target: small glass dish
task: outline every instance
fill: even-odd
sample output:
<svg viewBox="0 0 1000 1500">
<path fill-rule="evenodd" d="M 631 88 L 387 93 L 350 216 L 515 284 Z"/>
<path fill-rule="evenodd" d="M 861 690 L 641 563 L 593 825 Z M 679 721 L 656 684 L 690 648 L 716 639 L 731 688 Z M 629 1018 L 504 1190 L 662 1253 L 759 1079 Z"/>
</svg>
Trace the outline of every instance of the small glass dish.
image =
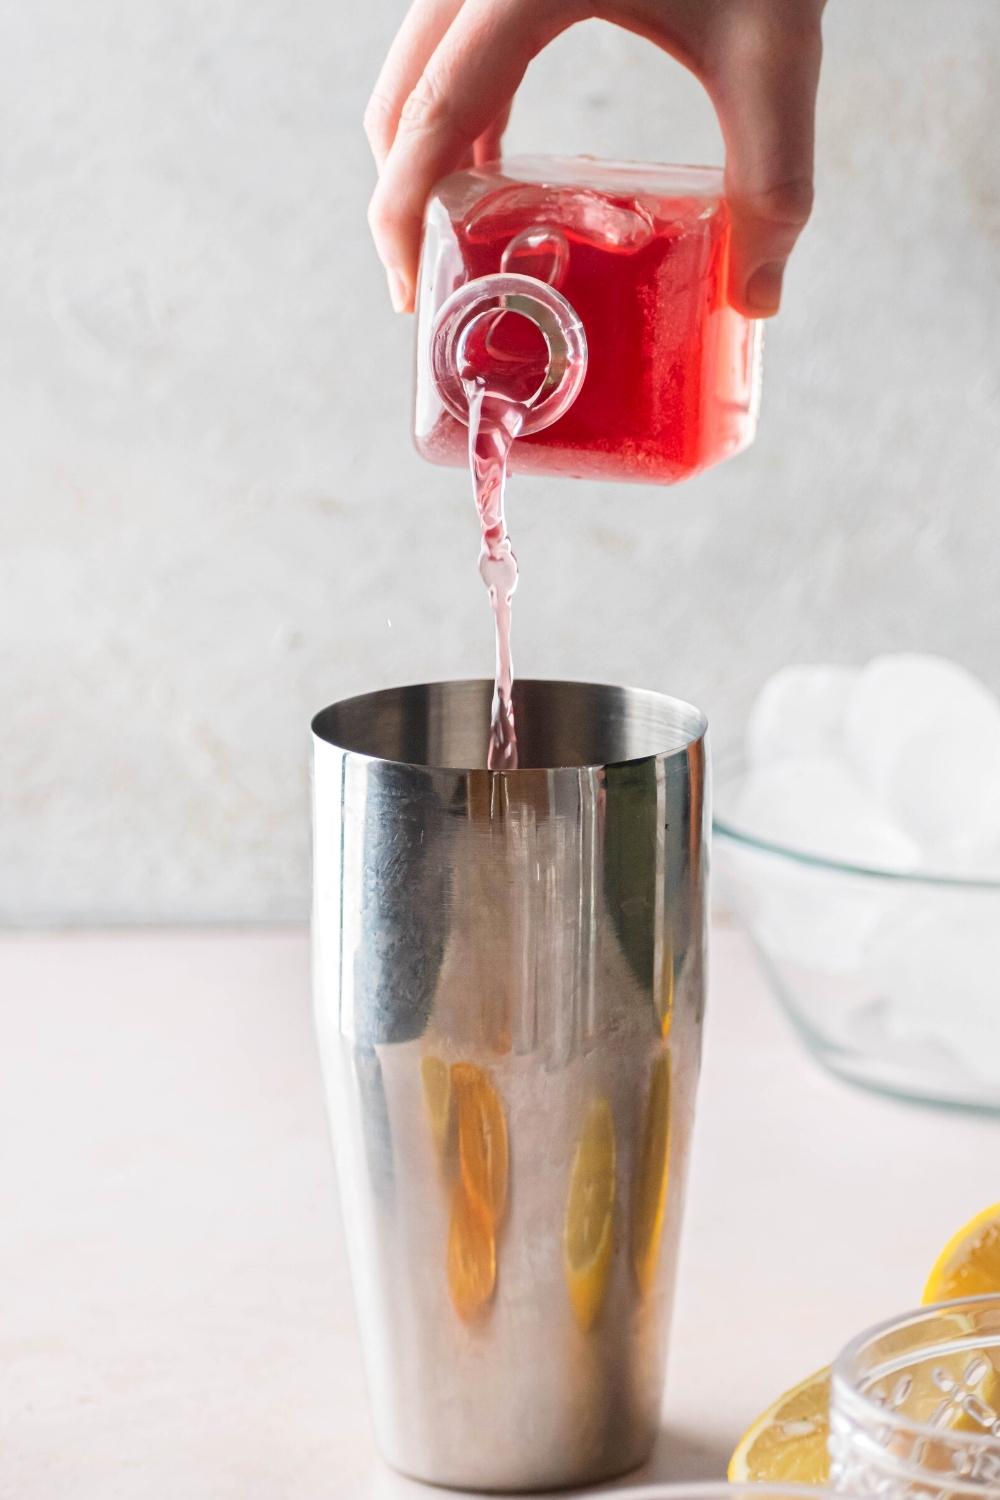
<svg viewBox="0 0 1000 1500">
<path fill-rule="evenodd" d="M 834 1072 L 852 1081 L 901 1096 L 955 1106 L 1000 1110 L 1000 879 L 895 872 L 843 862 L 754 836 L 738 824 L 739 792 L 744 772 L 739 760 L 721 764 L 715 782 L 715 848 L 716 904 L 731 912 L 746 929 L 780 1001 L 813 1052 Z"/>
<path fill-rule="evenodd" d="M 831 1381 L 831 1477 L 835 1490 L 890 1500 L 921 1500 L 925 1497 L 980 1497 L 1000 1493 L 1000 1296 L 986 1296 L 948 1302 L 910 1312 L 862 1333 L 845 1348 L 834 1364 Z"/>
</svg>

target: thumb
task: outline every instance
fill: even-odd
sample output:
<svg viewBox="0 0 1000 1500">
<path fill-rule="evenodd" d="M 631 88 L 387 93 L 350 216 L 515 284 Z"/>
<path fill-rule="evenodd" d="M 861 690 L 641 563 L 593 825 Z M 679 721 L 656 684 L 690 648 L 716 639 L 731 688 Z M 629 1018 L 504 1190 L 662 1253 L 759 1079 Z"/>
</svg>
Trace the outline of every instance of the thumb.
<svg viewBox="0 0 1000 1500">
<path fill-rule="evenodd" d="M 704 78 L 717 111 L 726 146 L 726 189 L 733 219 L 729 300 L 739 311 L 754 317 L 768 317 L 779 309 L 785 264 L 812 208 L 815 107 L 822 48 L 820 30 L 822 0 L 793 0 L 787 5 L 737 7 L 730 25 L 717 42 Z"/>
</svg>

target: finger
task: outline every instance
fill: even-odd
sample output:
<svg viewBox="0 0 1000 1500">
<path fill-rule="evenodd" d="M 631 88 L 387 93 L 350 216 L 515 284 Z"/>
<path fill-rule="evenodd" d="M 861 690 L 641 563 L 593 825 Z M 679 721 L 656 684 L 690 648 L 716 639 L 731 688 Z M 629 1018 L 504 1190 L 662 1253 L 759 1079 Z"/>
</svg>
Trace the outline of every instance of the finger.
<svg viewBox="0 0 1000 1500">
<path fill-rule="evenodd" d="M 502 139 L 508 124 L 512 105 L 508 103 L 475 142 L 473 156 L 475 165 L 479 166 L 500 160 Z"/>
<path fill-rule="evenodd" d="M 556 35 L 585 13 L 576 0 L 507 0 L 500 6 L 492 0 L 465 0 L 402 109 L 395 138 L 384 163 L 368 215 L 378 252 L 397 287 L 396 305 L 411 308 L 425 203 L 435 183 L 459 164 L 470 148 L 509 104 L 533 56 Z"/>
<path fill-rule="evenodd" d="M 822 46 L 820 31 L 822 4 L 815 0 L 786 0 L 777 6 L 746 5 L 713 46 L 703 78 L 717 110 L 726 146 L 726 188 L 733 219 L 729 298 L 734 307 L 750 316 L 767 317 L 778 311 L 786 262 L 812 208 L 815 108 Z"/>
<path fill-rule="evenodd" d="M 389 49 L 364 113 L 364 129 L 379 171 L 394 139 L 403 105 L 417 83 L 426 65 L 460 8 L 462 0 L 414 0 Z"/>
</svg>

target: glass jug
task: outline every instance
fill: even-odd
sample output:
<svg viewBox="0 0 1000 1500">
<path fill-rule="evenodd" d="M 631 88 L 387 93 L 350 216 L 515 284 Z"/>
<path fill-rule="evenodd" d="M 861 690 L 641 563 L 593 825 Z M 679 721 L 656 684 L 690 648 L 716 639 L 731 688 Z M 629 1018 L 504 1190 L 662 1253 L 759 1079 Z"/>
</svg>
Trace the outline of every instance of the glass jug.
<svg viewBox="0 0 1000 1500">
<path fill-rule="evenodd" d="M 471 333 L 497 327 L 497 314 L 516 313 L 523 333 L 511 339 L 509 317 L 502 356 L 508 371 L 519 350 L 534 389 L 509 465 L 516 472 L 673 484 L 747 448 L 755 434 L 760 386 L 760 324 L 731 309 L 726 298 L 731 224 L 719 169 L 536 157 L 515 159 L 454 174 L 440 183 L 427 208 L 418 295 L 415 436 L 418 451 L 434 464 L 463 465 L 467 462 L 468 350 L 484 344 Z"/>
</svg>

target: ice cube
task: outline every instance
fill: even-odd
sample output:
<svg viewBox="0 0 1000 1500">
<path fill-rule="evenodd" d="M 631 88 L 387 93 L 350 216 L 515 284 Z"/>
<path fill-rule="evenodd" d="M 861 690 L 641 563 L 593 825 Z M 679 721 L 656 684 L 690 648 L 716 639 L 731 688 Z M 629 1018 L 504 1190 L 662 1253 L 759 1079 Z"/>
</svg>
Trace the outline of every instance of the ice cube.
<svg viewBox="0 0 1000 1500">
<path fill-rule="evenodd" d="M 986 869 L 995 874 L 997 863 L 996 847 L 1000 839 L 1000 722 L 981 725 L 979 730 L 964 736 L 961 730 L 940 730 L 915 739 L 902 750 L 895 765 L 889 803 L 898 821 L 921 845 L 926 869 L 969 875 Z"/>
<path fill-rule="evenodd" d="M 910 1020 L 880 994 L 875 999 L 867 998 L 846 1010 L 837 1029 L 839 1046 L 849 1053 L 863 1053 L 867 1072 L 878 1068 L 880 1079 L 887 1081 L 894 1074 L 902 1091 L 906 1093 L 916 1079 L 920 1079 L 919 1091 L 923 1097 L 953 1100 L 969 1092 L 969 1071 L 960 1053 L 940 1034 L 914 1029 Z M 824 1015 L 823 1020 L 829 1028 L 829 1015 Z"/>
<path fill-rule="evenodd" d="M 569 260 L 569 246 L 563 234 L 558 230 L 546 225 L 532 225 L 520 232 L 506 245 L 501 258 L 501 271 L 529 276 L 545 282 L 558 289 L 564 280 Z"/>
<path fill-rule="evenodd" d="M 884 1005 L 891 1030 L 902 1041 L 931 1038 L 960 1058 L 969 1076 L 1000 1084 L 1000 892 L 930 886 L 910 890 L 903 905 L 872 940 L 868 963 L 873 986 Z"/>
<path fill-rule="evenodd" d="M 836 868 L 793 862 L 790 858 L 724 839 L 717 842 L 715 866 L 723 872 L 726 890 L 734 909 L 771 965 L 772 975 L 782 987 L 795 991 L 803 987 L 805 975 L 825 975 L 851 979 L 861 971 L 870 937 L 886 922 L 898 893 L 898 882 L 857 875 Z M 790 976 L 783 971 L 789 963 L 804 972 Z M 829 1029 L 831 1015 L 819 1018 L 819 1027 Z"/>
<path fill-rule="evenodd" d="M 776 964 L 792 963 L 824 974 L 856 974 L 872 934 L 884 922 L 896 896 L 896 882 L 870 878 L 723 841 L 720 851 L 737 895 L 737 907 L 763 952 Z M 732 814 L 725 820 L 735 829 L 777 846 L 861 866 L 905 870 L 913 867 L 919 855 L 915 844 L 887 821 L 841 760 L 826 754 L 753 767 L 734 798 Z"/>
<path fill-rule="evenodd" d="M 550 226 L 589 245 L 625 252 L 638 251 L 652 239 L 654 232 L 651 216 L 643 206 L 625 207 L 592 190 L 548 187 L 529 184 L 516 184 L 489 194 L 473 206 L 464 222 L 464 232 L 470 240 L 480 242 L 503 238 L 512 239 L 528 226 Z"/>
<path fill-rule="evenodd" d="M 923 847 L 925 864 L 954 867 L 1000 844 L 1000 702 L 977 678 L 958 665 L 938 656 L 902 654 L 877 658 L 864 669 L 850 694 L 845 721 L 845 740 L 854 770 L 886 812 Z"/>
<path fill-rule="evenodd" d="M 817 754 L 834 751 L 840 745 L 848 698 L 860 675 L 860 670 L 844 666 L 799 664 L 786 667 L 776 673 L 765 683 L 756 700 L 748 722 L 746 741 L 747 754 L 751 764 L 763 764 L 776 758 Z"/>
<path fill-rule="evenodd" d="M 831 754 L 818 754 L 751 767 L 735 798 L 732 821 L 739 830 L 770 843 L 833 860 L 872 868 L 905 871 L 915 867 L 920 856 L 916 844 L 890 820 L 844 761 Z"/>
</svg>

